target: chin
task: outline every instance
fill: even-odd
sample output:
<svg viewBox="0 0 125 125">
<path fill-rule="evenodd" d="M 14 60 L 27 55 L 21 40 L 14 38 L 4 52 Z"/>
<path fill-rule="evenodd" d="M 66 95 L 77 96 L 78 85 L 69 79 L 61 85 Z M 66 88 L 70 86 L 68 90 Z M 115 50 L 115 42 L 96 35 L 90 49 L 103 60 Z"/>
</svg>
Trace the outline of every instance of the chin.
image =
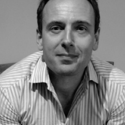
<svg viewBox="0 0 125 125">
<path fill-rule="evenodd" d="M 77 72 L 76 68 L 72 68 L 69 66 L 70 67 L 64 66 L 66 67 L 61 67 L 57 68 L 56 73 L 57 74 L 67 76 L 65 75 L 70 76 L 75 75 Z"/>
</svg>

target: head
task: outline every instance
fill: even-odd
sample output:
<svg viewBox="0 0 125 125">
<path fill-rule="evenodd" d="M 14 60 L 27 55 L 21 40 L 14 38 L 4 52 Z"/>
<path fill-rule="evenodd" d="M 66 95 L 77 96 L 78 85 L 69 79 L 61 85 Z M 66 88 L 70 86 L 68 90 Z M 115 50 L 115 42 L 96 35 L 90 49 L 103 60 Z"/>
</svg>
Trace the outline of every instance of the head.
<svg viewBox="0 0 125 125">
<path fill-rule="evenodd" d="M 47 65 L 54 73 L 64 75 L 77 75 L 82 73 L 88 64 L 93 50 L 97 50 L 98 46 L 99 28 L 100 18 L 98 6 L 96 0 L 46 0 L 42 0 L 39 5 L 37 13 L 38 25 L 38 30 L 39 38 L 41 39 L 40 46 L 43 47 L 43 58 L 45 61 Z"/>
<path fill-rule="evenodd" d="M 37 11 L 37 22 L 38 26 L 37 33 L 39 33 L 39 36 L 42 37 L 42 22 L 43 14 L 43 10 L 45 6 L 48 2 L 50 0 L 40 0 L 40 1 Z M 95 33 L 101 28 L 99 27 L 100 25 L 100 14 L 98 5 L 97 0 L 87 0 L 91 5 L 93 7 L 95 15 Z"/>
</svg>

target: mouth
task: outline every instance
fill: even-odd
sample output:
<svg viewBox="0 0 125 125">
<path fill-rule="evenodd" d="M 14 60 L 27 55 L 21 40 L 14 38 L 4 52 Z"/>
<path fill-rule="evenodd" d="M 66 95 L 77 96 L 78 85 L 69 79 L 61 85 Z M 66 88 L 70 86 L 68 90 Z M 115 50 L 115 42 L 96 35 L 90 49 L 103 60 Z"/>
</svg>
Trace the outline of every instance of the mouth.
<svg viewBox="0 0 125 125">
<path fill-rule="evenodd" d="M 57 54 L 57 56 L 61 57 L 74 58 L 78 58 L 78 55 L 76 54 Z"/>
<path fill-rule="evenodd" d="M 77 62 L 79 55 L 77 54 L 70 54 L 60 53 L 62 54 L 58 54 L 56 55 L 63 65 L 64 64 L 69 65 L 75 63 L 73 62 Z"/>
</svg>

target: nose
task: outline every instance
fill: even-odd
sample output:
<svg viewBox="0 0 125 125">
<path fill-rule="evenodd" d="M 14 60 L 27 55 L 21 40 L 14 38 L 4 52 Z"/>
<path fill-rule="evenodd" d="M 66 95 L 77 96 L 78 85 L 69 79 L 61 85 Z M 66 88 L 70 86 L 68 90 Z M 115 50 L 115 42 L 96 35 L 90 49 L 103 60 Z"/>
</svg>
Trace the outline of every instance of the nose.
<svg viewBox="0 0 125 125">
<path fill-rule="evenodd" d="M 66 27 L 66 28 L 64 32 L 63 41 L 63 45 L 68 46 L 73 46 L 73 35 L 72 30 L 70 26 Z"/>
</svg>

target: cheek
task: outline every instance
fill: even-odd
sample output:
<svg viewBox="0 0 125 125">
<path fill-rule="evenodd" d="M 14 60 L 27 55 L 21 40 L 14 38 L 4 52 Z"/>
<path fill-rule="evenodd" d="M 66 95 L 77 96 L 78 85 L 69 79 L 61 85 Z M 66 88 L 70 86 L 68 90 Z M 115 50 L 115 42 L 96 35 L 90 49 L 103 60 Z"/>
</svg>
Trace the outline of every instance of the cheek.
<svg viewBox="0 0 125 125">
<path fill-rule="evenodd" d="M 77 43 L 77 45 L 80 50 L 83 54 L 86 53 L 90 53 L 92 51 L 93 43 L 93 39 L 91 38 L 86 38 L 82 39 L 79 39 Z"/>
<path fill-rule="evenodd" d="M 50 39 L 46 37 L 43 37 L 43 51 L 46 53 L 50 53 L 50 51 L 52 51 L 54 47 L 54 42 Z"/>
<path fill-rule="evenodd" d="M 59 36 L 55 36 L 48 34 L 50 33 L 44 33 L 43 36 L 42 40 L 43 38 L 43 47 L 50 50 L 53 49 L 55 49 L 57 47 L 61 40 L 61 36 L 57 35 Z"/>
<path fill-rule="evenodd" d="M 42 39 L 43 41 L 43 52 L 45 57 L 43 58 L 46 58 L 46 62 L 48 59 L 49 62 L 53 60 L 54 60 L 55 51 L 58 46 L 59 42 L 59 38 L 58 40 L 57 37 L 53 37 L 51 36 L 47 33 L 45 34 L 44 34 Z"/>
</svg>

